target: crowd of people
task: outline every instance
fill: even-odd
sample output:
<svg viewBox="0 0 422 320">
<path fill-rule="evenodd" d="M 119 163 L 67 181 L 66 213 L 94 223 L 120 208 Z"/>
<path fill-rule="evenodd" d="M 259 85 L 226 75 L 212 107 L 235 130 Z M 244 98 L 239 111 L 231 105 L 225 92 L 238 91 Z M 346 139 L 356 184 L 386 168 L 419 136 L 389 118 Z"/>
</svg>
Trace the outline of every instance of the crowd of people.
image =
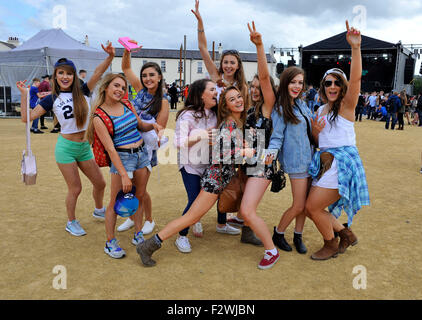
<svg viewBox="0 0 422 320">
<path fill-rule="evenodd" d="M 153 253 L 159 249 L 166 240 L 179 233 L 175 243 L 179 251 L 187 253 L 192 250 L 188 237 L 189 229 L 192 225 L 194 236 L 203 237 L 203 230 L 200 220 L 217 203 L 216 232 L 232 235 L 241 234 L 240 242 L 264 247 L 264 255 L 257 267 L 261 269 L 271 268 L 280 258 L 279 250 L 293 251 L 284 235 L 287 228 L 295 219 L 293 242 L 298 253 L 305 254 L 307 250 L 302 236 L 306 218 L 310 219 L 322 235 L 323 247 L 311 255 L 312 260 L 327 260 L 345 252 L 348 247 L 357 244 L 357 238 L 350 228 L 354 217 L 361 207 L 370 203 L 364 168 L 357 149 L 354 125 L 360 90 L 362 67 L 360 46 L 361 34 L 346 22 L 347 40 L 351 49 L 352 58 L 350 78 L 341 70 L 336 68 L 328 70 L 321 79 L 320 90 L 307 95 L 324 103 L 305 103 L 306 78 L 304 70 L 294 66 L 283 70 L 277 88 L 269 73 L 261 34 L 257 32 L 254 22 L 248 26 L 250 39 L 257 49 L 258 71 L 248 86 L 238 50 L 227 50 L 222 53 L 219 66 L 212 60 L 208 51 L 204 25 L 197 0 L 192 11 L 197 20 L 198 46 L 210 78 L 195 81 L 187 87 L 183 107 L 177 111 L 174 144 L 178 151 L 178 166 L 186 191 L 188 202 L 180 217 L 173 220 L 148 239 L 143 236 L 154 231 L 151 197 L 148 192 L 148 181 L 153 168 L 158 165 L 157 151 L 174 102 L 168 100 L 162 73 L 158 64 L 152 62 L 144 63 L 138 76 L 132 69 L 130 52 L 125 50 L 122 59 L 122 74 L 104 74 L 114 58 L 115 50 L 111 43 L 102 48 L 109 55 L 95 70 L 90 79 L 82 82 L 72 61 L 62 57 L 56 62 L 51 79 L 51 91 L 31 103 L 30 120 L 36 120 L 51 110 L 61 127 L 55 150 L 56 162 L 68 188 L 65 204 L 68 217 L 65 230 L 75 237 L 87 234 L 76 217 L 76 205 L 82 186 L 78 171 L 86 175 L 93 187 L 94 217 L 105 220 L 106 241 L 103 251 L 112 258 L 122 258 L 127 254 L 115 237 L 116 217 L 114 209 L 118 192 L 134 192 L 140 204 L 135 214 L 126 220 L 119 231 L 134 227 L 132 242 L 144 266 L 154 266 Z M 290 180 L 292 202 L 281 216 L 280 221 L 271 234 L 265 222 L 257 213 L 258 206 L 270 184 L 272 192 L 278 192 L 285 187 L 286 174 Z M 235 178 L 243 176 L 246 180 L 243 195 L 236 215 L 228 219 L 226 210 L 219 209 L 220 196 Z M 101 143 L 110 161 L 110 197 L 107 207 L 103 203 L 106 184 L 91 146 L 96 141 Z M 25 107 L 27 87 L 24 81 L 18 81 L 17 86 L 21 93 L 21 105 Z M 338 219 L 343 209 L 347 215 L 347 223 L 341 224 Z M 136 93 L 131 102 L 127 99 L 129 85 Z M 27 122 L 27 108 L 21 108 L 22 121 Z M 176 88 L 174 83 L 168 90 L 169 96 Z M 98 84 L 94 100 L 89 98 Z"/>
<path fill-rule="evenodd" d="M 407 120 L 407 125 L 418 126 L 422 126 L 422 101 L 421 94 L 413 95 L 409 95 L 405 90 L 399 91 L 394 91 L 387 93 L 383 91 L 369 93 L 364 91 L 360 93 L 357 105 L 355 111 L 355 121 L 361 122 L 362 118 L 370 120 L 385 122 L 385 129 L 389 129 L 394 130 L 397 123 L 398 125 L 397 130 L 404 130 L 405 120 Z M 306 101 L 310 110 L 313 112 L 317 111 L 320 106 L 324 104 L 318 90 L 314 88 L 311 84 L 303 97 Z"/>
</svg>

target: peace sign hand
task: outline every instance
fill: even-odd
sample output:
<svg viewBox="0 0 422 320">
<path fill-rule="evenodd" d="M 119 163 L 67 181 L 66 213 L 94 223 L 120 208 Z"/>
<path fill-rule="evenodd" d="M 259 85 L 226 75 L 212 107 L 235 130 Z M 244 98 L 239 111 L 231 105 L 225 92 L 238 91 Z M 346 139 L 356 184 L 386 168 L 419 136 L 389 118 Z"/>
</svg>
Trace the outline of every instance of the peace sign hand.
<svg viewBox="0 0 422 320">
<path fill-rule="evenodd" d="M 352 48 L 360 48 L 361 44 L 361 35 L 360 31 L 352 27 L 353 28 L 349 28 L 349 24 L 347 19 L 346 22 L 346 26 L 347 32 L 346 39 L 349 44 Z"/>
<path fill-rule="evenodd" d="M 252 21 L 252 27 L 251 29 L 249 22 L 248 24 L 248 28 L 250 32 L 250 38 L 251 42 L 255 44 L 257 46 L 263 45 L 262 38 L 261 34 L 256 31 L 256 27 L 255 26 L 254 21 Z"/>
<path fill-rule="evenodd" d="M 193 10 L 190 11 L 194 14 L 198 21 L 202 20 L 202 18 L 199 12 L 199 0 L 195 0 L 195 11 Z"/>
</svg>

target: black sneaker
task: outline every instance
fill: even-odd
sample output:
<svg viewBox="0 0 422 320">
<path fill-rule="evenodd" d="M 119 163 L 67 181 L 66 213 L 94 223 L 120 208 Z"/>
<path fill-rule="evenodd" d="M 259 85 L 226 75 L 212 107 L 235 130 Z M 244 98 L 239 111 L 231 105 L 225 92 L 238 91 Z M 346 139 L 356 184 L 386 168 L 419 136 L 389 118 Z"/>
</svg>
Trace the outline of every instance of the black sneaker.
<svg viewBox="0 0 422 320">
<path fill-rule="evenodd" d="M 285 239 L 283 234 L 280 234 L 276 232 L 276 227 L 274 227 L 274 231 L 272 239 L 275 245 L 279 248 L 284 251 L 288 251 L 288 252 L 292 251 L 292 247 L 289 245 Z"/>
<path fill-rule="evenodd" d="M 58 133 L 61 131 L 59 129 L 55 128 L 49 132 L 54 133 Z"/>
<path fill-rule="evenodd" d="M 43 134 L 44 132 L 38 129 L 34 129 L 32 132 L 35 134 Z"/>
</svg>

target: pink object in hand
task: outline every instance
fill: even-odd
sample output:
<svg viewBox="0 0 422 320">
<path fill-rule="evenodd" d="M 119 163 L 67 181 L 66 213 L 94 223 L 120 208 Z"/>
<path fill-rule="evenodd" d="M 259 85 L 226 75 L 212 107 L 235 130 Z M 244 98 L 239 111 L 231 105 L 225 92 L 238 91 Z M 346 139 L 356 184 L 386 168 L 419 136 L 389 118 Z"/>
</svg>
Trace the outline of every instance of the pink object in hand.
<svg viewBox="0 0 422 320">
<path fill-rule="evenodd" d="M 139 48 L 141 47 L 134 43 L 129 41 L 130 40 L 132 40 L 128 37 L 120 37 L 118 40 L 118 41 L 124 48 L 130 52 L 136 51 L 136 49 L 141 49 Z"/>
</svg>

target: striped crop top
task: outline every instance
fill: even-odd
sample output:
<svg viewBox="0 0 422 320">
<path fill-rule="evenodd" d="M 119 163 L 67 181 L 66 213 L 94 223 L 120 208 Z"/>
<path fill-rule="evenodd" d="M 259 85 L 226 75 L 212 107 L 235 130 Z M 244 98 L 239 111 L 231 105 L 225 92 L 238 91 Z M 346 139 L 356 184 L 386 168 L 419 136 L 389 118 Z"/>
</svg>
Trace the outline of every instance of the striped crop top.
<svg viewBox="0 0 422 320">
<path fill-rule="evenodd" d="M 138 124 L 137 119 L 133 112 L 126 107 L 124 109 L 124 114 L 121 116 L 109 116 L 113 122 L 114 128 L 114 132 L 113 141 L 115 147 L 119 147 L 127 145 L 138 142 L 142 139 L 141 133 L 137 129 Z"/>
</svg>

